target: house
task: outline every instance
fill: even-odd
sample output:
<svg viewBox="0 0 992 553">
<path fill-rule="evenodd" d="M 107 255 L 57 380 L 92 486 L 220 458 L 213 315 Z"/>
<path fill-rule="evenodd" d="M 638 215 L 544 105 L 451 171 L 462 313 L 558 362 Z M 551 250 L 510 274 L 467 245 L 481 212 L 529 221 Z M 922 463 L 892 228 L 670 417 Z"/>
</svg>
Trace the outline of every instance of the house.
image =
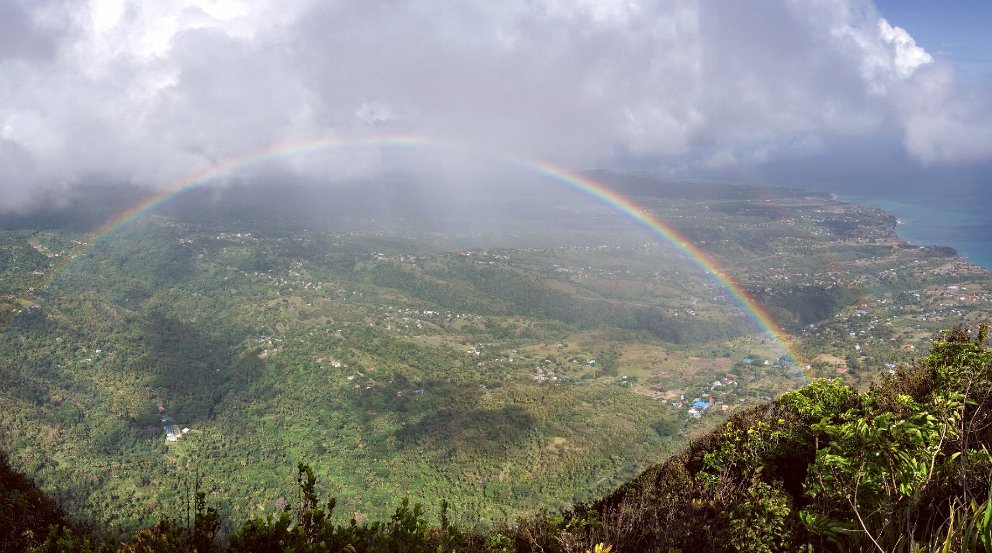
<svg viewBox="0 0 992 553">
<path fill-rule="evenodd" d="M 179 426 L 174 424 L 167 424 L 163 427 L 165 432 L 166 442 L 171 443 L 177 442 L 181 435 L 189 432 L 189 429 L 187 428 L 180 430 Z"/>
</svg>

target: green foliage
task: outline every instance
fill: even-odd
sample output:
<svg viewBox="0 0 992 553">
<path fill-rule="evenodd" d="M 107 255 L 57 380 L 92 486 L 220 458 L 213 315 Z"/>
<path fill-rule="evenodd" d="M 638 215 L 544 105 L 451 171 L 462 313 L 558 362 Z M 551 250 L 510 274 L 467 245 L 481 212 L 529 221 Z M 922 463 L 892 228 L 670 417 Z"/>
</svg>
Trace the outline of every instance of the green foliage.
<svg viewBox="0 0 992 553">
<path fill-rule="evenodd" d="M 105 538 L 119 540 L 160 520 L 162 509 L 189 504 L 188 530 L 192 530 L 194 496 L 184 491 L 196 472 L 202 474 L 202 488 L 223 521 L 218 536 L 273 507 L 293 481 L 282 468 L 302 458 L 344 498 L 338 508 L 386 520 L 402 495 L 429 506 L 457 498 L 451 521 L 460 524 L 498 520 L 593 498 L 672 450 L 687 425 L 682 414 L 647 397 L 596 380 L 597 364 L 586 364 L 602 350 L 616 357 L 630 343 L 665 351 L 671 345 L 638 330 L 631 338 L 611 326 L 630 304 L 659 309 L 660 300 L 625 299 L 626 285 L 594 292 L 548 278 L 548 252 L 511 252 L 515 259 L 488 266 L 454 253 L 424 252 L 411 240 L 262 230 L 232 233 L 229 225 L 187 224 L 152 216 L 129 226 L 112 240 L 97 241 L 53 280 L 0 336 L 0 376 L 6 388 L 0 399 L 0 446 L 62 504 Z M 629 251 L 616 253 L 566 249 L 584 267 L 639 258 Z M 554 288 L 541 310 L 565 309 L 573 323 L 544 317 L 524 299 Z M 192 431 L 166 445 L 164 415 Z M 534 381 L 534 368 L 548 357 L 557 380 Z M 23 236 L 10 239 L 27 257 L 42 255 Z M 0 292 L 27 292 L 17 281 L 2 278 Z M 41 280 L 26 264 L 17 271 L 18 278 Z M 498 285 L 501 293 L 487 298 L 480 287 Z M 60 252 L 54 237 L 38 238 Z M 495 273 L 503 274 L 499 283 L 482 282 Z M 569 307 L 572 300 L 597 307 Z M 704 327 L 727 322 L 711 317 Z M 517 293 L 521 281 L 532 291 Z M 465 353 L 481 345 L 479 356 Z"/>
<path fill-rule="evenodd" d="M 740 495 L 737 502 L 727 511 L 728 528 L 731 545 L 738 551 L 760 553 L 767 553 L 786 550 L 793 544 L 792 519 L 793 515 L 789 496 L 777 485 L 768 484 L 756 476 L 748 487 Z"/>
<path fill-rule="evenodd" d="M 779 401 L 734 415 L 725 425 L 599 502 L 487 529 L 460 529 L 452 522 L 447 501 L 440 504 L 438 526 L 429 525 L 423 505 L 404 497 L 388 519 L 374 522 L 353 518 L 345 525 L 334 521 L 335 498 L 321 502 L 317 489 L 319 480 L 309 464 L 297 464 L 298 499 L 281 510 L 249 521 L 228 536 L 227 551 L 455 552 L 540 551 L 565 553 L 609 549 L 640 551 L 695 550 L 753 552 L 802 551 L 961 552 L 992 551 L 992 466 L 989 400 L 992 395 L 992 354 L 983 345 L 988 331 L 983 326 L 976 341 L 960 328 L 935 341 L 931 353 L 915 366 L 888 377 L 861 394 L 837 380 L 819 381 L 782 397 Z M 197 489 L 194 502 L 194 526 L 186 533 L 165 521 L 126 540 L 119 551 L 211 551 L 223 545 L 215 538 L 221 524 L 217 510 L 207 506 L 205 494 Z M 54 527 L 37 551 L 102 551 L 108 548 L 63 527 Z"/>
<path fill-rule="evenodd" d="M 191 542 L 194 549 L 201 553 L 207 553 L 216 549 L 216 537 L 221 523 L 218 511 L 215 507 L 208 507 L 206 504 L 206 493 L 198 490 L 195 495 L 195 507 L 194 524 Z"/>
<path fill-rule="evenodd" d="M 126 543 L 134 529 L 146 527 L 135 547 L 221 547 L 226 536 L 255 531 L 275 549 L 296 530 L 315 540 L 336 506 L 320 503 L 313 486 L 320 478 L 342 498 L 337 511 L 356 514 L 355 541 L 372 539 L 365 515 L 418 541 L 417 506 L 457 498 L 458 511 L 441 508 L 441 531 L 426 529 L 430 545 L 466 551 L 493 536 L 494 546 L 580 552 L 605 542 L 619 549 L 818 546 L 871 547 L 867 535 L 894 546 L 943 523 L 951 511 L 963 522 L 972 503 L 984 504 L 988 471 L 984 360 L 961 331 L 945 335 L 936 356 L 861 395 L 838 381 L 815 384 L 762 409 L 735 414 L 729 424 L 592 508 L 567 507 L 596 497 L 672 451 L 675 444 L 723 417 L 713 408 L 700 423 L 640 392 L 695 395 L 731 370 L 741 385 L 719 402 L 735 410 L 791 386 L 784 369 L 757 366 L 711 369 L 709 361 L 763 348 L 710 280 L 657 244 L 440 253 L 409 238 L 379 234 L 291 232 L 252 223 L 182 221 L 156 216 L 135 222 L 109 240 L 100 240 L 57 274 L 45 273 L 58 264 L 43 251 L 75 252 L 69 233 L 9 233 L 0 237 L 0 327 L 1 365 L 0 444 L 63 505 L 101 537 Z M 811 275 L 831 265 L 882 255 L 899 267 L 893 248 L 865 243 L 834 246 L 797 230 L 811 218 L 859 239 L 874 216 L 861 212 L 842 220 L 810 203 L 794 212 L 762 200 L 735 202 L 736 224 L 713 225 L 696 201 L 652 204 L 651 209 L 677 209 L 688 236 L 707 241 L 714 254 L 743 260 L 737 277 L 786 325 L 837 313 L 830 335 L 801 337 L 802 345 L 860 363 L 867 379 L 906 337 L 876 329 L 872 343 L 859 332 L 881 311 L 846 323 L 846 306 L 863 294 L 888 291 L 865 264 L 834 283 L 802 285 L 786 294 L 767 255 Z M 865 461 L 873 484 L 855 492 L 858 507 L 888 510 L 913 523 L 883 525 L 880 514 L 868 514 L 865 528 L 850 525 L 854 510 L 839 489 L 857 480 L 865 444 L 882 444 L 883 456 Z M 454 527 L 516 517 L 545 508 L 564 512 L 478 534 Z M 918 289 L 963 278 L 948 274 L 924 278 L 916 269 L 893 286 Z M 176 443 L 163 444 L 162 413 L 193 429 Z M 295 478 L 283 468 L 309 458 L 312 470 L 297 473 L 298 500 L 281 498 Z M 596 370 L 629 374 L 625 386 L 596 377 Z M 590 244 L 602 244 L 602 220 L 591 221 Z M 536 382 L 536 365 L 555 373 L 556 381 Z M 195 472 L 205 475 L 193 496 L 186 484 Z M 404 495 L 410 498 L 398 521 L 392 508 Z M 890 452 L 919 444 L 933 454 Z M 184 523 L 156 522 L 185 509 Z M 740 545 L 732 535 L 754 529 L 757 534 Z M 900 292 L 898 309 L 920 296 Z M 669 357 L 692 360 L 677 368 Z M 828 484 L 818 490 L 811 474 Z"/>
<path fill-rule="evenodd" d="M 992 446 L 989 407 L 992 396 L 992 353 L 983 346 L 989 330 L 983 326 L 974 340 L 960 327 L 935 340 L 930 354 L 913 367 L 900 370 L 861 395 L 839 380 L 819 381 L 785 395 L 774 404 L 732 417 L 722 428 L 597 505 L 606 527 L 627 529 L 610 537 L 619 548 L 700 548 L 716 551 L 833 551 L 837 550 L 920 551 L 925 547 L 955 551 L 986 550 L 990 466 L 987 449 Z M 628 522 L 632 517 L 642 521 L 640 525 Z"/>
<path fill-rule="evenodd" d="M 491 551 L 499 553 L 509 553 L 512 549 L 513 541 L 508 536 L 496 531 L 491 531 L 485 537 L 484 546 Z"/>
<path fill-rule="evenodd" d="M 210 543 L 203 543 L 200 536 L 194 535 L 192 540 L 188 540 L 188 535 L 174 526 L 169 520 L 164 519 L 153 527 L 136 532 L 130 541 L 126 542 L 118 549 L 118 553 L 183 553 L 192 552 L 203 553 L 215 550 L 217 545 Z"/>
<path fill-rule="evenodd" d="M 231 536 L 228 550 L 233 552 L 273 550 L 303 552 L 384 552 L 418 553 L 454 551 L 464 541 L 461 534 L 448 518 L 446 502 L 441 507 L 441 523 L 439 528 L 430 528 L 426 519 L 423 507 L 419 502 L 411 504 L 408 498 L 403 498 L 388 522 L 359 523 L 354 518 L 346 525 L 335 524 L 331 518 L 336 501 L 331 497 L 324 508 L 319 507 L 315 488 L 317 480 L 310 466 L 299 462 L 297 480 L 300 491 L 300 501 L 295 509 L 288 506 L 281 513 L 250 521 L 239 531 Z"/>
<path fill-rule="evenodd" d="M 982 439 L 978 427 L 965 423 L 966 411 L 978 406 L 977 399 L 985 400 L 991 380 L 988 370 L 992 357 L 983 345 L 987 327 L 981 327 L 978 340 L 973 341 L 959 328 L 950 332 L 944 340 L 937 340 L 924 362 L 900 381 L 889 379 L 865 394 L 857 406 L 835 411 L 832 418 L 825 417 L 811 426 L 820 444 L 806 482 L 807 495 L 812 501 L 806 509 L 806 520 L 816 523 L 806 527 L 812 533 L 857 521 L 854 543 L 889 551 L 909 549 L 923 529 L 939 523 L 939 514 L 929 512 L 936 490 L 953 485 L 956 460 L 968 451 L 960 446 Z M 965 487 L 956 493 L 968 495 L 969 489 Z M 953 494 L 942 501 L 958 501 Z M 827 537 L 836 541 L 836 533 L 831 531 Z"/>
<path fill-rule="evenodd" d="M 30 547 L 26 550 L 30 553 L 108 553 L 113 550 L 109 545 L 94 543 L 89 536 L 71 530 L 65 526 L 56 526 L 52 525 L 43 543 L 35 547 Z M 169 553 L 169 549 L 160 548 L 153 546 L 143 549 L 136 549 L 136 551 L 145 551 Z M 143 531 L 139 534 L 151 533 L 153 531 Z M 17 547 L 15 543 L 11 542 L 10 545 Z M 136 535 L 136 544 L 140 538 Z M 150 543 L 146 540 L 141 543 Z"/>
<path fill-rule="evenodd" d="M 829 319 L 845 307 L 857 301 L 864 291 L 853 287 L 814 285 L 806 285 L 784 290 L 778 289 L 773 291 L 764 289 L 756 290 L 755 299 L 777 316 L 776 320 L 785 325 L 794 328 Z"/>
<path fill-rule="evenodd" d="M 617 375 L 617 365 L 620 355 L 616 348 L 611 347 L 599 352 L 596 359 L 597 366 L 601 375 Z"/>
<path fill-rule="evenodd" d="M 802 388 L 782 395 L 778 401 L 781 406 L 799 416 L 805 421 L 814 422 L 842 413 L 855 406 L 858 396 L 857 392 L 848 385 L 844 384 L 840 378 L 829 380 L 817 380 Z"/>
<path fill-rule="evenodd" d="M 931 550 L 946 553 L 953 551 L 964 553 L 977 552 L 987 553 L 992 550 L 992 487 L 987 500 L 980 504 L 971 499 L 967 504 L 956 502 L 950 506 L 947 522 L 942 532 L 937 532 L 933 539 Z"/>
<path fill-rule="evenodd" d="M 63 513 L 53 501 L 39 490 L 31 479 L 11 467 L 6 453 L 0 450 L 0 545 L 0 550 L 21 550 L 37 544 L 49 534 L 48 529 L 50 525 L 61 526 L 66 524 Z"/>
</svg>

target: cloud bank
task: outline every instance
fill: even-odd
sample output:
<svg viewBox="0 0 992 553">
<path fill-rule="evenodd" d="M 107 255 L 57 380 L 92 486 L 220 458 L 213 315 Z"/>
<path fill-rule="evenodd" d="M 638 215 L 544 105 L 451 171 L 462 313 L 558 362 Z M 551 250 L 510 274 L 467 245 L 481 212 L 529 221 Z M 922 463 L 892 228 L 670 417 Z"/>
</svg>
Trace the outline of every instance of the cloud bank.
<svg viewBox="0 0 992 553">
<path fill-rule="evenodd" d="M 288 142 L 327 138 L 358 141 L 377 134 L 413 133 L 581 168 L 622 165 L 632 160 L 675 172 L 719 171 L 820 154 L 845 141 L 897 141 L 910 158 L 922 164 L 984 163 L 992 157 L 992 114 L 989 91 L 962 90 L 951 63 L 928 54 L 905 30 L 881 18 L 871 2 L 855 0 L 775 0 L 747 3 L 707 0 L 527 0 L 446 2 L 217 0 L 163 2 L 115 0 L 0 0 L 0 208 L 17 208 L 42 195 L 97 178 L 160 187 L 234 156 Z M 372 169 L 382 159 L 375 150 L 296 163 L 293 170 L 355 174 Z"/>
</svg>

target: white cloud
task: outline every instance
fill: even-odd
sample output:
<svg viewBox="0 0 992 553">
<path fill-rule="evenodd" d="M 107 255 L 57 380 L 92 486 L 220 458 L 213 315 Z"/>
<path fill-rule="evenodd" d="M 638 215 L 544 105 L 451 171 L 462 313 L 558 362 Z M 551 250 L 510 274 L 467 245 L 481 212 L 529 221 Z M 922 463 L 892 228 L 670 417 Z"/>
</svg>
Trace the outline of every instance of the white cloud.
<svg viewBox="0 0 992 553">
<path fill-rule="evenodd" d="M 896 103 L 904 130 L 904 143 L 909 152 L 924 162 L 974 162 L 988 160 L 992 154 L 992 96 L 964 96 L 954 85 L 955 71 L 947 63 L 933 65 L 920 72 L 907 82 L 896 98 Z"/>
<path fill-rule="evenodd" d="M 570 18 L 575 17 L 588 18 L 598 23 L 614 24 L 621 25 L 629 23 L 632 18 L 638 17 L 641 13 L 641 2 L 634 0 L 546 0 L 545 5 L 548 13 L 556 17 L 565 17 Z"/>
<path fill-rule="evenodd" d="M 763 162 L 814 150 L 848 136 L 896 136 L 915 157 L 928 163 L 982 160 L 991 156 L 987 98 L 962 92 L 947 61 L 936 61 L 904 30 L 881 18 L 871 5 L 858 0 L 782 0 L 754 3 L 690 0 L 405 2 L 148 1 L 94 0 L 89 2 L 0 0 L 0 12 L 10 23 L 8 33 L 0 17 L 0 147 L 0 206 L 14 206 L 40 190 L 65 186 L 90 174 L 159 186 L 243 152 L 322 136 L 353 137 L 385 132 L 420 132 L 443 139 L 581 167 L 615 163 L 617 153 L 691 169 Z M 313 162 L 312 171 L 364 171 L 381 156 L 371 154 Z M 306 160 L 295 160 L 294 170 L 307 170 Z"/>
<path fill-rule="evenodd" d="M 846 22 L 834 28 L 833 35 L 839 39 L 841 43 L 848 42 L 855 46 L 854 55 L 860 58 L 860 72 L 871 92 L 878 95 L 885 95 L 892 85 L 910 77 L 921 67 L 934 61 L 932 56 L 916 44 L 914 39 L 903 28 L 891 26 L 885 18 L 877 18 L 877 23 L 874 27 L 869 25 L 854 26 Z"/>
<path fill-rule="evenodd" d="M 899 77 L 906 78 L 912 75 L 919 67 L 933 62 L 933 57 L 923 49 L 915 44 L 915 40 L 903 28 L 891 26 L 883 17 L 878 24 L 882 39 L 893 48 L 893 58 L 892 63 Z"/>
</svg>

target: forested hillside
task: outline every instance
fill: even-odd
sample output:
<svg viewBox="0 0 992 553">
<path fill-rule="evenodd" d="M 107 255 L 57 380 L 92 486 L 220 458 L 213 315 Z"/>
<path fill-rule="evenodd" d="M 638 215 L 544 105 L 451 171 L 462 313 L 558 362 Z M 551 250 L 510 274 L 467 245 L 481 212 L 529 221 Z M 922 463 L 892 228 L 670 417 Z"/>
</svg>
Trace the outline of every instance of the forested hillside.
<svg viewBox="0 0 992 553">
<path fill-rule="evenodd" d="M 789 551 L 810 550 L 843 551 L 987 551 L 992 549 L 992 507 L 989 500 L 992 438 L 992 354 L 986 345 L 990 327 L 983 325 L 974 337 L 961 327 L 942 334 L 925 357 L 891 372 L 861 394 L 837 380 L 820 380 L 764 406 L 733 416 L 727 423 L 659 466 L 654 467 L 591 507 L 602 526 L 589 531 L 587 541 L 605 540 L 626 550 Z"/>
<path fill-rule="evenodd" d="M 307 463 L 321 492 L 337 496 L 335 520 L 389 521 L 402 497 L 425 506 L 427 520 L 438 521 L 441 501 L 449 501 L 448 521 L 466 530 L 589 504 L 733 416 L 821 376 L 858 388 L 911 359 L 950 321 L 975 325 L 992 314 L 992 282 L 988 271 L 899 242 L 881 212 L 814 196 L 751 190 L 743 196 L 642 199 L 734 273 L 720 276 L 656 236 L 638 234 L 606 209 L 556 203 L 557 219 L 511 220 L 520 233 L 498 237 L 438 232 L 376 230 L 372 221 L 340 221 L 341 230 L 312 230 L 279 218 L 185 217 L 166 211 L 131 222 L 99 240 L 68 227 L 0 231 L 0 444 L 14 468 L 29 476 L 78 523 L 92 528 L 95 540 L 120 541 L 171 513 L 173 529 L 193 526 L 196 490 L 216 513 L 217 537 L 235 536 L 246 521 L 277 515 L 294 504 L 297 462 Z M 741 309 L 738 293 L 747 294 L 792 335 L 776 338 Z M 735 293 L 720 279 L 733 278 L 741 288 Z"/>
<path fill-rule="evenodd" d="M 252 520 L 231 534 L 220 536 L 218 515 L 201 492 L 195 493 L 186 513 L 162 512 L 162 523 L 134 535 L 119 551 L 474 551 L 485 552 L 526 551 L 560 552 L 603 551 L 890 551 L 992 551 L 992 453 L 992 352 L 986 346 L 989 328 L 983 325 L 973 337 L 961 326 L 936 339 L 929 354 L 887 376 L 862 394 L 837 380 L 821 380 L 730 418 L 725 424 L 599 501 L 566 511 L 480 527 L 459 527 L 451 522 L 448 502 L 427 509 L 404 498 L 390 518 L 373 522 L 337 515 L 335 498 L 325 499 L 323 487 L 308 465 L 297 466 L 297 491 L 281 512 Z M 39 551 L 107 549 L 80 532 L 53 527 Z M 18 528 L 35 529 L 38 517 L 18 522 Z"/>
<path fill-rule="evenodd" d="M 31 478 L 13 469 L 10 465 L 6 453 L 0 450 L 0 553 L 18 552 L 38 543 L 48 535 L 50 526 L 58 527 L 65 526 L 67 522 L 64 515 L 54 501 L 38 489 Z"/>
<path fill-rule="evenodd" d="M 0 441 L 16 467 L 32 475 L 49 494 L 109 537 L 119 537 L 154 522 L 158 510 L 180 506 L 198 473 L 230 528 L 281 503 L 292 478 L 284 469 L 308 459 L 316 474 L 342 492 L 342 509 L 370 517 L 386 517 L 403 494 L 430 505 L 455 495 L 464 508 L 451 515 L 462 524 L 510 518 L 594 498 L 676 448 L 690 432 L 716 423 L 725 414 L 797 385 L 796 373 L 779 364 L 781 354 L 699 270 L 661 244 L 435 251 L 411 236 L 285 230 L 259 223 L 245 231 L 232 221 L 192 224 L 154 216 L 80 252 L 77 236 L 56 231 L 6 234 L 6 250 L 19 261 L 9 269 L 9 323 L 0 334 Z M 680 396 L 696 397 L 730 374 L 740 381 L 714 393 L 714 415 L 700 421 L 687 414 Z M 50 263 L 59 270 L 44 286 Z"/>
</svg>

